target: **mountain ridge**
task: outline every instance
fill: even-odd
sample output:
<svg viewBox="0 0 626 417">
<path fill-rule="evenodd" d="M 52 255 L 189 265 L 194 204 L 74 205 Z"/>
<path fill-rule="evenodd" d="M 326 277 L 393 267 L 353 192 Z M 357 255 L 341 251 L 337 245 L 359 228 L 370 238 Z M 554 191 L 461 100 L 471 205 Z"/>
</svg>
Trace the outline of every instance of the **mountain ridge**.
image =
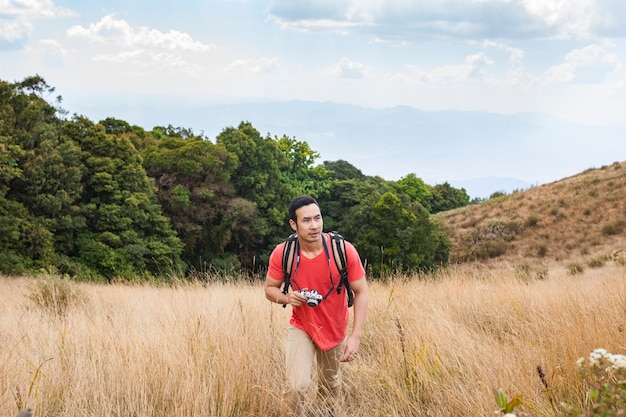
<svg viewBox="0 0 626 417">
<path fill-rule="evenodd" d="M 367 175 L 378 176 L 388 180 L 397 180 L 409 174 L 415 174 L 429 184 L 465 182 L 471 198 L 483 198 L 497 191 L 511 192 L 523 184 L 543 184 L 590 168 L 612 163 L 616 155 L 626 155 L 626 126 L 594 127 L 572 124 L 541 113 L 502 114 L 482 111 L 464 111 L 454 110 L 426 111 L 403 105 L 379 109 L 330 102 L 282 101 L 222 104 L 218 103 L 180 103 L 173 99 L 166 104 L 142 101 L 136 97 L 106 110 L 91 107 L 89 111 L 98 118 L 115 117 L 148 129 L 167 124 L 188 128 L 213 140 L 224 128 L 237 125 L 243 121 L 249 122 L 263 135 L 279 136 L 286 135 L 308 143 L 320 156 L 319 161 L 346 160 Z M 488 193 L 484 188 L 494 178 L 510 178 L 520 182 L 510 186 L 506 180 L 494 184 Z M 484 177 L 483 187 L 473 186 Z"/>
</svg>

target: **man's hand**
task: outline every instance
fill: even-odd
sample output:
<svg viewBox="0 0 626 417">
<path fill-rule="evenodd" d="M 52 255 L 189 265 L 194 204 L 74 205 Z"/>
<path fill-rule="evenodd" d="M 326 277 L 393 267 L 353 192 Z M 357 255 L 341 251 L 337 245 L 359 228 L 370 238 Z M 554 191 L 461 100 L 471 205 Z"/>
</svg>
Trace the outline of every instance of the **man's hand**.
<svg viewBox="0 0 626 417">
<path fill-rule="evenodd" d="M 288 298 L 288 304 L 294 307 L 297 307 L 302 305 L 307 300 L 306 297 L 299 292 L 295 291 L 292 291 L 287 294 Z"/>
<path fill-rule="evenodd" d="M 359 351 L 360 339 L 353 335 L 348 337 L 344 343 L 342 349 L 340 360 L 342 362 L 349 362 L 355 359 Z"/>
</svg>

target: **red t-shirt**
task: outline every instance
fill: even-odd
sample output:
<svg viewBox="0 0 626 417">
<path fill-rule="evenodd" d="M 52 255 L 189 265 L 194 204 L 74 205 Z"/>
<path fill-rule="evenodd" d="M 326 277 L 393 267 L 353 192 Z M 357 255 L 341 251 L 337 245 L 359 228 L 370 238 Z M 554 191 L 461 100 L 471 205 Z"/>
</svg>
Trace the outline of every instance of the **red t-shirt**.
<svg viewBox="0 0 626 417">
<path fill-rule="evenodd" d="M 330 256 L 330 261 L 324 249 L 316 258 L 310 259 L 301 254 L 298 266 L 294 263 L 291 280 L 291 290 L 297 290 L 306 289 L 310 291 L 316 289 L 321 295 L 326 297 L 317 307 L 310 307 L 304 302 L 302 306 L 293 308 L 290 324 L 305 331 L 313 340 L 320 349 L 327 350 L 336 346 L 345 339 L 349 320 L 349 315 L 345 287 L 338 295 L 337 290 L 340 280 L 340 275 L 333 257 L 330 235 L 324 234 Z M 352 282 L 365 277 L 365 272 L 358 253 L 352 244 L 345 242 L 347 261 L 348 280 Z M 282 259 L 285 243 L 283 242 L 276 247 L 270 257 L 268 276 L 273 279 L 283 281 Z"/>
</svg>

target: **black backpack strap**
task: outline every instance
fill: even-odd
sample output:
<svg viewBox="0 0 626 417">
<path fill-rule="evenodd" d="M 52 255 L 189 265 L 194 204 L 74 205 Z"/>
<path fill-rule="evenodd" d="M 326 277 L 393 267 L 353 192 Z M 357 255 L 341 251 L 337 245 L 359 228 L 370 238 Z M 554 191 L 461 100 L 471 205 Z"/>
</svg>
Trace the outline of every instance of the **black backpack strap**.
<svg viewBox="0 0 626 417">
<path fill-rule="evenodd" d="M 284 275 L 283 294 L 287 294 L 289 291 L 291 277 L 293 269 L 294 262 L 297 262 L 296 259 L 299 254 L 299 248 L 298 241 L 296 233 L 292 233 L 287 239 L 283 248 L 282 267 Z M 284 304 L 283 307 L 287 307 Z"/>
<path fill-rule="evenodd" d="M 348 278 L 347 266 L 348 262 L 345 247 L 345 240 L 340 234 L 335 231 L 331 231 L 329 234 L 331 238 L 331 244 L 335 262 L 340 273 L 340 281 L 336 291 L 340 294 L 342 287 L 345 286 L 348 300 L 348 307 L 353 306 L 354 295 L 349 283 Z"/>
</svg>

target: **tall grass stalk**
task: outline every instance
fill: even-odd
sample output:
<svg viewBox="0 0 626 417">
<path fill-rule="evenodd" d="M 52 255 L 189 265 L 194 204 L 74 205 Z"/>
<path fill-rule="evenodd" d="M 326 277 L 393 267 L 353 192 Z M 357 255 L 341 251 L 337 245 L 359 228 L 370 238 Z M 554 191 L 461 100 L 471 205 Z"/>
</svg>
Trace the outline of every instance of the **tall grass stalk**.
<svg viewBox="0 0 626 417">
<path fill-rule="evenodd" d="M 265 301 L 261 283 L 196 283 L 171 286 L 143 286 L 78 284 L 83 301 L 58 316 L 29 299 L 32 279 L 0 277 L 0 415 L 15 415 L 14 393 L 36 391 L 38 395 L 24 398 L 24 405 L 36 409 L 36 414 L 62 417 L 161 416 L 278 416 L 283 377 L 283 351 L 290 310 Z M 527 407 L 516 408 L 517 416 L 554 415 L 561 401 L 584 409 L 586 387 L 577 375 L 576 360 L 599 346 L 621 354 L 626 346 L 625 323 L 626 269 L 614 263 L 573 276 L 564 270 L 535 281 L 519 280 L 515 269 L 498 271 L 458 270 L 442 274 L 436 280 L 398 279 L 370 284 L 370 310 L 358 360 L 343 366 L 347 399 L 345 411 L 353 416 L 485 416 L 494 414 L 493 389 L 522 396 Z M 46 364 L 35 369 L 31 364 Z M 544 377 L 536 374 L 539 366 Z"/>
</svg>

